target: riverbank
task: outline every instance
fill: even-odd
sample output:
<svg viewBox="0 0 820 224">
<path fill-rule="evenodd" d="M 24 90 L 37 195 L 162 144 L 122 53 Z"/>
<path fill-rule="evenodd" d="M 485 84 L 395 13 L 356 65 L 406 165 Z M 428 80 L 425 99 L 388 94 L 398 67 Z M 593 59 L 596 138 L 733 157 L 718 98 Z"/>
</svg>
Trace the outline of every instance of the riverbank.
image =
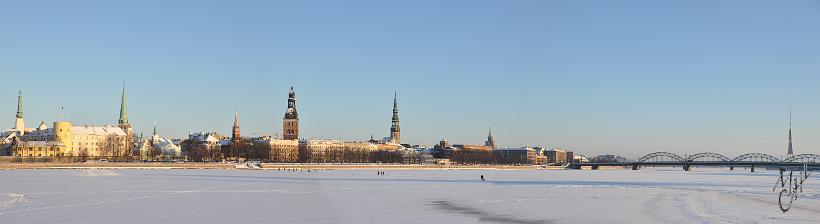
<svg viewBox="0 0 820 224">
<path fill-rule="evenodd" d="M 272 164 L 262 164 L 262 170 L 294 169 L 301 170 L 329 170 L 352 169 L 375 169 L 398 170 L 435 170 L 446 169 L 469 170 L 525 170 L 548 169 L 564 169 L 561 167 L 545 167 L 533 165 L 523 166 L 481 165 L 423 165 L 401 164 L 290 164 L 274 163 Z M 232 163 L 131 163 L 109 162 L 89 162 L 85 163 L 0 163 L 0 169 L 6 170 L 19 169 L 236 169 L 236 164 Z"/>
</svg>

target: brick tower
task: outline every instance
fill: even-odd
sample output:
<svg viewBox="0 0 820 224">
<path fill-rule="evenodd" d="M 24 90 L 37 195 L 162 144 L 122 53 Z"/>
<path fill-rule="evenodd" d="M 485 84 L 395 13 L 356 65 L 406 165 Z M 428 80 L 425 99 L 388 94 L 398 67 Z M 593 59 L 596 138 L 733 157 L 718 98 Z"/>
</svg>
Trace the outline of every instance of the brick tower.
<svg viewBox="0 0 820 224">
<path fill-rule="evenodd" d="M 235 111 L 235 116 L 234 123 L 232 129 L 232 131 L 231 142 L 235 144 L 239 142 L 241 137 L 240 136 L 240 128 L 238 122 L 238 113 L 239 112 Z"/>
<path fill-rule="evenodd" d="M 283 120 L 283 138 L 286 140 L 299 140 L 299 120 L 297 111 L 296 107 L 295 92 L 292 85 L 289 94 L 288 103 L 288 107 Z"/>
</svg>

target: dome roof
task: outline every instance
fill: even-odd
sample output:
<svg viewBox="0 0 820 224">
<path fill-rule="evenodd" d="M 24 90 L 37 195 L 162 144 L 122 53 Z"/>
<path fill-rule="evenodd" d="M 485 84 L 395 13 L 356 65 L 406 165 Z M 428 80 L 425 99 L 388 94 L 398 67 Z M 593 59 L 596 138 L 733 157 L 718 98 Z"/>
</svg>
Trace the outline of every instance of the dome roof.
<svg viewBox="0 0 820 224">
<path fill-rule="evenodd" d="M 298 119 L 298 113 L 295 108 L 288 108 L 285 115 L 285 119 Z"/>
</svg>

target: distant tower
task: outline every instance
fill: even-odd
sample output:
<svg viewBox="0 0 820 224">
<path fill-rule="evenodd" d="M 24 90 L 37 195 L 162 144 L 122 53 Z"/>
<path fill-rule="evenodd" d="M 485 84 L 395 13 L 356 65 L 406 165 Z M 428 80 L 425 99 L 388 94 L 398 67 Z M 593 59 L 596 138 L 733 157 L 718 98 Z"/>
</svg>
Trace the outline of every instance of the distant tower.
<svg viewBox="0 0 820 224">
<path fill-rule="evenodd" d="M 288 103 L 288 107 L 285 115 L 283 121 L 283 136 L 285 140 L 298 140 L 299 136 L 299 120 L 297 111 L 296 106 L 295 93 L 294 88 L 292 85 L 289 94 Z"/>
<path fill-rule="evenodd" d="M 121 105 L 118 126 L 124 129 L 132 128 L 131 127 L 130 123 L 129 125 L 126 103 L 126 94 L 125 83 L 123 82 L 122 92 L 121 99 Z"/>
<path fill-rule="evenodd" d="M 53 137 L 55 141 L 62 143 L 66 147 L 61 150 L 63 155 L 71 155 L 78 156 L 83 154 L 84 152 L 74 150 L 73 145 L 72 124 L 66 121 L 59 121 L 53 123 Z"/>
<path fill-rule="evenodd" d="M 133 141 L 134 141 L 133 135 L 134 137 L 133 129 L 131 125 L 128 120 L 128 116 L 126 104 L 126 93 L 125 82 L 123 79 L 120 113 L 118 123 L 118 127 L 122 129 L 126 133 L 125 140 L 126 144 L 125 149 L 126 149 L 123 155 L 130 155 L 134 147 Z"/>
<path fill-rule="evenodd" d="M 397 93 L 394 92 L 393 112 L 392 119 L 392 124 L 390 130 L 390 143 L 398 144 L 402 144 L 401 143 L 400 124 L 398 110 L 397 97 Z"/>
<path fill-rule="evenodd" d="M 155 143 L 156 144 L 159 137 L 158 136 L 157 125 L 155 121 L 153 124 L 153 132 L 151 138 L 150 145 L 153 147 L 155 147 Z"/>
<path fill-rule="evenodd" d="M 156 122 L 154 122 L 153 129 L 153 138 L 156 138 L 158 135 L 157 127 Z"/>
<path fill-rule="evenodd" d="M 233 126 L 232 130 L 232 134 L 231 141 L 234 143 L 238 142 L 240 138 L 240 128 L 238 122 L 238 113 L 239 112 L 235 111 L 235 117 Z"/>
<path fill-rule="evenodd" d="M 789 120 L 789 138 L 787 155 L 790 156 L 791 156 L 795 153 L 793 152 L 792 133 L 792 115 L 791 110 L 790 108 L 789 115 L 790 119 Z"/>
<path fill-rule="evenodd" d="M 492 130 L 490 127 L 488 137 L 486 143 L 485 141 L 485 146 L 491 146 L 492 149 L 496 149 L 496 145 L 494 139 L 492 135 Z"/>
<path fill-rule="evenodd" d="M 15 125 L 14 130 L 18 131 L 20 136 L 24 134 L 24 124 L 25 126 L 24 120 L 24 116 L 22 108 L 22 91 L 18 91 L 18 101 L 16 117 Z"/>
<path fill-rule="evenodd" d="M 239 157 L 243 154 L 240 152 L 242 147 L 240 129 L 238 122 L 238 113 L 235 108 L 234 119 L 234 123 L 232 129 L 232 133 L 230 141 L 230 146 L 227 151 L 223 151 L 223 156 L 230 158 Z"/>
<path fill-rule="evenodd" d="M 440 147 L 444 149 L 450 148 L 449 141 L 446 139 L 442 139 L 439 144 Z"/>
</svg>

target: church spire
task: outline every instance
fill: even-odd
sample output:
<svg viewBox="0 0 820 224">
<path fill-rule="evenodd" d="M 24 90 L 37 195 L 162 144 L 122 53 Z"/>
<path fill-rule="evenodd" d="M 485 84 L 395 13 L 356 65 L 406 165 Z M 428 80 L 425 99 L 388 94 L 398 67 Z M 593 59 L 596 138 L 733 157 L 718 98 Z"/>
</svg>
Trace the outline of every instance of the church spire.
<svg viewBox="0 0 820 224">
<path fill-rule="evenodd" d="M 397 94 L 398 93 L 394 92 L 393 110 L 393 119 L 392 117 L 393 122 L 398 122 L 399 120 L 398 111 Z"/>
<path fill-rule="evenodd" d="M 127 111 L 126 102 L 126 94 L 125 81 L 123 80 L 122 92 L 121 101 L 121 106 L 120 111 L 119 120 L 118 124 L 122 126 L 124 125 L 128 125 L 129 124 Z"/>
<path fill-rule="evenodd" d="M 158 136 L 158 134 L 156 122 L 154 122 L 153 131 L 153 136 Z"/>
<path fill-rule="evenodd" d="M 493 148 L 494 150 L 496 147 L 496 145 L 494 139 L 492 135 L 492 130 L 490 127 L 488 137 L 486 143 L 485 141 L 485 146 L 489 146 Z"/>
<path fill-rule="evenodd" d="M 390 130 L 391 133 L 390 138 L 390 142 L 393 143 L 397 144 L 401 144 L 400 126 L 399 115 L 397 99 L 397 92 L 394 91 L 393 111 L 392 120 L 392 124 Z"/>
<path fill-rule="evenodd" d="M 238 120 L 238 113 L 235 109 L 235 115 L 234 124 L 234 128 L 238 128 L 239 127 Z"/>
<path fill-rule="evenodd" d="M 22 90 L 18 91 L 18 106 L 16 115 L 15 124 L 14 130 L 18 131 L 20 135 L 24 134 L 25 130 L 24 116 L 22 108 Z"/>
<path fill-rule="evenodd" d="M 236 109 L 235 110 L 235 115 L 234 124 L 233 124 L 231 140 L 234 142 L 240 139 L 240 128 L 238 122 L 238 113 Z"/>
<path fill-rule="evenodd" d="M 16 118 L 20 118 L 20 119 L 24 118 L 22 103 L 22 92 L 20 89 L 18 92 L 18 102 L 17 109 Z"/>
</svg>

